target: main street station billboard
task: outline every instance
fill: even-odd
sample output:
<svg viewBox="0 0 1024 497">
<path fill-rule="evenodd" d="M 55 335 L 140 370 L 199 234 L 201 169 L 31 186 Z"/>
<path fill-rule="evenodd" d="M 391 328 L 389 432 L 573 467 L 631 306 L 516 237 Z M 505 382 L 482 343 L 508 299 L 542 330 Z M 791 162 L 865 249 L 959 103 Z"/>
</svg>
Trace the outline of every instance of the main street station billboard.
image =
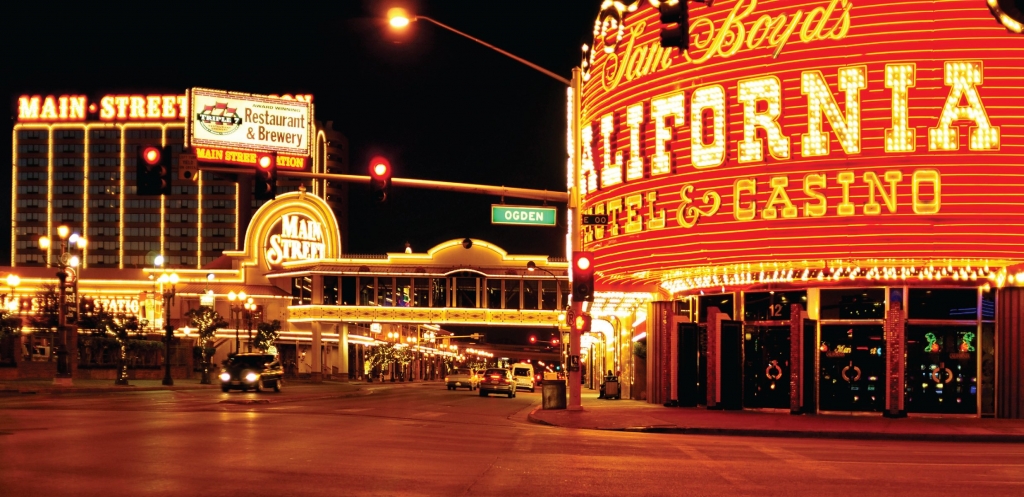
<svg viewBox="0 0 1024 497">
<path fill-rule="evenodd" d="M 660 285 L 671 291 L 758 280 L 773 274 L 806 279 L 833 275 L 826 268 L 872 268 L 894 277 L 924 277 L 938 266 L 965 278 L 984 277 L 997 268 L 1024 261 L 1024 45 L 1024 37 L 1009 33 L 996 22 L 983 0 L 962 0 L 893 2 L 877 0 L 724 0 L 711 6 L 690 2 L 690 50 L 660 47 L 660 24 L 656 0 L 606 2 L 595 23 L 594 41 L 584 49 L 583 176 L 584 211 L 611 217 L 608 227 L 587 228 L 584 246 L 596 254 L 599 282 Z"/>
<path fill-rule="evenodd" d="M 200 161 L 255 166 L 259 153 L 276 153 L 278 168 L 304 169 L 310 154 L 313 135 L 312 104 L 306 101 L 199 88 L 194 88 L 189 92 L 191 113 L 188 122 L 190 144 Z"/>
</svg>

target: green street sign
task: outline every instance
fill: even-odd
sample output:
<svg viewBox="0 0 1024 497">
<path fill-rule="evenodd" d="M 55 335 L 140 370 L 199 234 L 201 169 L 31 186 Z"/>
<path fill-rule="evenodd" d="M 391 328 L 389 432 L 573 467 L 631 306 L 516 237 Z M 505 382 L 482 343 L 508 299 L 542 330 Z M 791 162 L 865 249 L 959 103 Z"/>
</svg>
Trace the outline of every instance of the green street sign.
<svg viewBox="0 0 1024 497">
<path fill-rule="evenodd" d="M 502 205 L 492 205 L 492 224 L 515 225 L 550 226 L 556 226 L 557 216 L 557 208 L 551 207 L 516 206 Z"/>
</svg>

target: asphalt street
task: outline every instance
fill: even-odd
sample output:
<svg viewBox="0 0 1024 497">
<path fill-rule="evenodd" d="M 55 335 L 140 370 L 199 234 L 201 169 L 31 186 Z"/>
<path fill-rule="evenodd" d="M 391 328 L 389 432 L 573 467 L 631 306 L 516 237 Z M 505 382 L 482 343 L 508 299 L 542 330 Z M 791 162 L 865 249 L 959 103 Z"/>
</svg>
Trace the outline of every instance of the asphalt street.
<svg viewBox="0 0 1024 497">
<path fill-rule="evenodd" d="M 447 391 L 439 382 L 392 385 L 370 385 L 356 395 L 328 398 L 299 397 L 293 388 L 279 394 L 222 393 L 218 390 L 151 391 L 83 394 L 0 394 L 0 495 L 429 495 L 433 496 L 584 495 L 940 495 L 950 494 L 1019 495 L 1024 493 L 1024 445 L 1005 444 L 871 441 L 700 436 L 569 429 L 527 423 L 527 414 L 540 403 L 540 393 L 520 392 L 516 398 L 479 397 L 475 391 Z"/>
</svg>

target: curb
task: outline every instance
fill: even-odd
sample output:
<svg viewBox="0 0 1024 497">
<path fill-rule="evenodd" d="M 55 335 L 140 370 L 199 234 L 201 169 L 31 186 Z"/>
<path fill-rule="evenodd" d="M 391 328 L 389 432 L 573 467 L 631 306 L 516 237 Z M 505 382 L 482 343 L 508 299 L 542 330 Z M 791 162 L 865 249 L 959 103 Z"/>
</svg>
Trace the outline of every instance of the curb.
<svg viewBox="0 0 1024 497">
<path fill-rule="evenodd" d="M 781 438 L 841 439 L 846 440 L 891 440 L 914 441 L 951 442 L 1018 443 L 1024 443 L 1024 435 L 1012 434 L 946 434 L 912 433 L 856 432 L 822 431 L 777 430 L 737 428 L 701 428 L 659 425 L 615 428 L 587 427 L 571 427 L 557 424 L 536 417 L 535 413 L 543 408 L 537 407 L 527 415 L 528 421 L 535 424 L 563 428 L 585 429 L 609 431 L 687 435 L 733 436 L 748 437 Z"/>
</svg>

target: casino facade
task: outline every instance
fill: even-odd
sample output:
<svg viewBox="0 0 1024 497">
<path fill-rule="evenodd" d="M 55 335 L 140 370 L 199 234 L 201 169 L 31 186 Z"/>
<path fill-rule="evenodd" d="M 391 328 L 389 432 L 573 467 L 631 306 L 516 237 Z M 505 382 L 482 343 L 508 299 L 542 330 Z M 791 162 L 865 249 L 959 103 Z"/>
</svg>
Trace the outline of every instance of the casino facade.
<svg viewBox="0 0 1024 497">
<path fill-rule="evenodd" d="M 645 335 L 635 333 L 633 345 L 617 349 L 625 362 L 637 363 L 646 354 L 643 393 L 648 402 L 730 409 L 788 409 L 792 412 L 872 412 L 892 416 L 923 413 L 1008 417 L 1024 417 L 1022 321 L 1024 265 L 1024 38 L 999 26 L 982 0 L 884 2 L 871 0 L 770 1 L 740 0 L 690 4 L 690 51 L 660 47 L 658 0 L 604 2 L 583 55 L 582 174 L 579 185 L 585 212 L 610 216 L 608 226 L 585 227 L 583 247 L 595 253 L 598 291 L 651 292 Z"/>
</svg>

